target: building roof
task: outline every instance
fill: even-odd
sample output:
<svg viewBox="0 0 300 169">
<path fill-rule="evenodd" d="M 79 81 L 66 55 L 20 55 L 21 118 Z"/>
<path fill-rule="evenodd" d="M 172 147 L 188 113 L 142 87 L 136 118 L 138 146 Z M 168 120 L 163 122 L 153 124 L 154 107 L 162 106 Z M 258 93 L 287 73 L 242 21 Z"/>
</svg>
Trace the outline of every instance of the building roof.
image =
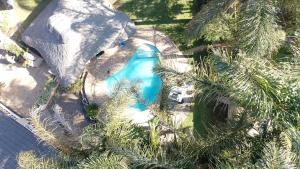
<svg viewBox="0 0 300 169">
<path fill-rule="evenodd" d="M 121 12 L 113 10 L 105 0 L 76 0 L 76 4 L 73 0 L 53 0 L 38 16 L 25 31 L 22 35 L 22 40 L 28 45 L 37 50 L 46 61 L 51 68 L 52 71 L 62 79 L 62 84 L 66 86 L 74 82 L 80 75 L 85 67 L 86 63 L 100 52 L 108 48 L 115 46 L 121 40 L 126 40 L 130 36 L 134 34 L 136 30 L 134 25 L 131 21 L 128 16 Z"/>
<path fill-rule="evenodd" d="M 54 150 L 47 146 L 46 146 L 39 142 L 33 134 L 25 128 L 10 118 L 5 115 L 3 114 L 5 113 L 0 112 L 0 168 L 3 169 L 13 169 L 17 168 L 17 157 L 20 152 L 25 151 L 29 151 L 31 150 L 38 153 L 40 155 L 50 155 L 54 153 Z"/>
</svg>

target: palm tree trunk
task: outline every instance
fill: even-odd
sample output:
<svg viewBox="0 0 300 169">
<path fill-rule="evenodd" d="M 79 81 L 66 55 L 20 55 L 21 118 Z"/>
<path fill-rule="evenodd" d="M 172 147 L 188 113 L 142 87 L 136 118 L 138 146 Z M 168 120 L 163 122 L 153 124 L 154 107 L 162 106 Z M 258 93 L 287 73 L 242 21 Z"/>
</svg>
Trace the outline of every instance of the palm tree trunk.
<svg viewBox="0 0 300 169">
<path fill-rule="evenodd" d="M 223 43 L 217 43 L 219 44 L 205 45 L 201 45 L 188 50 L 183 53 L 185 54 L 189 54 L 191 55 L 202 52 L 206 50 L 210 47 L 217 48 L 227 48 L 231 47 L 230 45 Z"/>
</svg>

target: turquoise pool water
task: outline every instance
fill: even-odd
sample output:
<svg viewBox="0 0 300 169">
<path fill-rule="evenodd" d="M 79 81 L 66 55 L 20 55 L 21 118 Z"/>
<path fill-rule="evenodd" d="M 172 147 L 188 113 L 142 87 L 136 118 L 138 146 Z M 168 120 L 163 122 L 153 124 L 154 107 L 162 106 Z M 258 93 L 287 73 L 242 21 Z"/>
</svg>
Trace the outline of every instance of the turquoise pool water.
<svg viewBox="0 0 300 169">
<path fill-rule="evenodd" d="M 137 102 L 133 107 L 138 109 L 142 111 L 146 110 L 149 106 L 155 102 L 161 89 L 162 85 L 162 80 L 153 70 L 157 64 L 159 60 L 158 55 L 159 51 L 154 45 L 144 44 L 136 50 L 133 56 L 125 67 L 118 72 L 111 76 L 106 80 L 107 85 L 110 91 L 113 91 L 115 86 L 119 84 L 120 82 L 125 81 L 129 81 L 133 85 L 138 85 L 138 92 L 139 98 Z"/>
</svg>

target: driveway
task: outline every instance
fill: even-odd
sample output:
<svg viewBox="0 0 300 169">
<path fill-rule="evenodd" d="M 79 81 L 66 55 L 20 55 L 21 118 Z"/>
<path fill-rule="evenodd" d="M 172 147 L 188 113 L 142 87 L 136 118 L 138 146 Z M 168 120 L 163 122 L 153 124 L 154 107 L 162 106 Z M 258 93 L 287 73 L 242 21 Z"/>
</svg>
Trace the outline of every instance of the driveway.
<svg viewBox="0 0 300 169">
<path fill-rule="evenodd" d="M 40 155 L 46 155 L 53 154 L 54 150 L 40 143 L 34 135 L 22 126 L 17 123 L 13 120 L 5 115 L 4 113 L 0 112 L 0 168 L 3 169 L 13 169 L 17 168 L 17 157 L 20 152 L 32 150 L 36 152 Z"/>
</svg>

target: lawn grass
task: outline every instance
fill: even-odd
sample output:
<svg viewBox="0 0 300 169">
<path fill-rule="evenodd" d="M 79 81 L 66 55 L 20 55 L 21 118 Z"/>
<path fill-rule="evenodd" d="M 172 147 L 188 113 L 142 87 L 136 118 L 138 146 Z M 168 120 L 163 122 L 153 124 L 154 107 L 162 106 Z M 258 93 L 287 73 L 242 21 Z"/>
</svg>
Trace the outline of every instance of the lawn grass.
<svg viewBox="0 0 300 169">
<path fill-rule="evenodd" d="M 118 10 L 122 11 L 128 15 L 135 23 L 139 27 L 154 27 L 161 31 L 165 33 L 182 49 L 186 48 L 186 44 L 184 36 L 185 29 L 185 25 L 191 20 L 192 16 L 192 10 L 193 0 L 118 0 L 114 5 Z"/>
</svg>

